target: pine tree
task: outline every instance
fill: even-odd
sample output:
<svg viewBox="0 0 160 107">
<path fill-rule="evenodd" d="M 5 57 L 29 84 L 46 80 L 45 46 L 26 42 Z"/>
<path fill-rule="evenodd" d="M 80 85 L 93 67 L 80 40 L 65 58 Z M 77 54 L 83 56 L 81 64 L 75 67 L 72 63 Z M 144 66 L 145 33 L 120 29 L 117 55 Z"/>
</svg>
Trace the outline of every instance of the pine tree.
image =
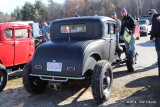
<svg viewBox="0 0 160 107">
<path fill-rule="evenodd" d="M 35 10 L 34 5 L 33 6 L 30 2 L 26 2 L 22 8 L 22 12 L 21 10 L 22 14 L 22 20 L 25 21 L 31 21 L 29 20 L 33 21 L 34 19 Z"/>
</svg>

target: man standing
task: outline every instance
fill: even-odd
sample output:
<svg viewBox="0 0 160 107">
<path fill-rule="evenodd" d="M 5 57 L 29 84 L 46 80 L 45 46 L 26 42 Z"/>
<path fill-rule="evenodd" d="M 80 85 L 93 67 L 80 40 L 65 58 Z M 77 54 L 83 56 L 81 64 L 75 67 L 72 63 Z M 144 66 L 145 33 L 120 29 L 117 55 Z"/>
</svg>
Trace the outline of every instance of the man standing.
<svg viewBox="0 0 160 107">
<path fill-rule="evenodd" d="M 117 29 L 116 32 L 116 51 L 118 54 L 118 55 L 120 59 L 120 56 L 122 52 L 122 50 L 119 45 L 119 35 L 121 28 L 121 22 L 117 17 L 116 11 L 115 13 L 114 11 L 111 15 L 111 16 L 116 22 Z M 121 60 L 119 59 L 116 61 Z"/>
<path fill-rule="evenodd" d="M 120 38 L 123 39 L 125 29 L 128 29 L 130 34 L 133 36 L 131 36 L 131 40 L 130 44 L 126 41 L 124 40 L 125 43 L 126 55 L 131 54 L 133 55 L 131 55 L 132 59 L 126 59 L 128 60 L 132 60 L 133 65 L 135 63 L 137 62 L 135 62 L 136 60 L 135 44 L 135 39 L 133 33 L 134 35 L 135 28 L 135 24 L 133 18 L 130 16 L 125 8 L 122 8 L 121 13 L 121 14 L 123 18 L 121 22 L 122 24 L 120 34 Z M 132 69 L 131 71 L 133 71 Z"/>
<path fill-rule="evenodd" d="M 119 43 L 119 33 L 121 29 L 121 22 L 117 17 L 117 16 L 116 12 L 113 12 L 111 16 L 116 22 L 117 28 L 118 26 L 116 33 L 116 42 L 118 46 Z"/>
<path fill-rule="evenodd" d="M 43 22 L 42 33 L 42 34 L 44 37 L 46 41 L 50 40 L 50 36 L 49 38 L 50 34 L 50 29 L 47 23 L 45 22 Z"/>
<path fill-rule="evenodd" d="M 149 14 L 151 18 L 152 16 L 152 25 L 151 32 L 150 43 L 154 43 L 155 41 L 155 48 L 157 53 L 158 59 L 159 61 L 160 59 L 160 55 L 159 57 L 160 51 L 160 16 L 156 11 L 155 9 L 150 9 Z M 160 63 L 158 60 L 159 72 L 159 77 L 160 75 Z"/>
</svg>

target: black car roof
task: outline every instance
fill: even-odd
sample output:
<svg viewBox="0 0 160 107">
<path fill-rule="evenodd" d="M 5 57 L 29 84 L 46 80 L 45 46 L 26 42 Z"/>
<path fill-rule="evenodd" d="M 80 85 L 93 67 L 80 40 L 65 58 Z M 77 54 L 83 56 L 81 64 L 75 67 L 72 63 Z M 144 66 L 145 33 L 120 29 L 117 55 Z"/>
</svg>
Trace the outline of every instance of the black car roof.
<svg viewBox="0 0 160 107">
<path fill-rule="evenodd" d="M 85 16 L 81 17 L 72 17 L 60 19 L 54 20 L 50 25 L 50 31 L 51 39 L 68 38 L 68 37 L 71 38 L 89 38 L 91 39 L 96 38 L 100 38 L 104 36 L 104 23 L 107 22 L 112 23 L 116 23 L 115 20 L 109 17 L 103 16 Z M 61 29 L 60 31 L 62 25 L 66 25 L 70 24 L 68 25 L 73 24 L 86 24 L 87 26 L 87 31 L 83 33 L 61 33 Z"/>
<path fill-rule="evenodd" d="M 115 20 L 109 17 L 105 16 L 81 16 L 79 17 L 72 17 L 59 19 L 55 20 L 56 21 L 63 21 L 76 20 L 84 20 L 82 19 L 87 20 L 98 20 L 102 21 L 102 22 L 107 20 L 114 21 L 115 21 Z"/>
</svg>

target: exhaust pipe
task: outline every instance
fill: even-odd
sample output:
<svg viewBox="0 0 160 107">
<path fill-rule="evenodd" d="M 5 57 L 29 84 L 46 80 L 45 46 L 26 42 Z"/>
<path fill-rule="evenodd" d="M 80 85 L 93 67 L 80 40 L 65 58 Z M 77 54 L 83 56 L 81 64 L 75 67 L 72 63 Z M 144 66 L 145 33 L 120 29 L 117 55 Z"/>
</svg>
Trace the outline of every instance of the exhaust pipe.
<svg viewBox="0 0 160 107">
<path fill-rule="evenodd" d="M 52 81 L 49 85 L 50 89 L 59 90 L 61 90 L 61 83 L 52 83 Z"/>
</svg>

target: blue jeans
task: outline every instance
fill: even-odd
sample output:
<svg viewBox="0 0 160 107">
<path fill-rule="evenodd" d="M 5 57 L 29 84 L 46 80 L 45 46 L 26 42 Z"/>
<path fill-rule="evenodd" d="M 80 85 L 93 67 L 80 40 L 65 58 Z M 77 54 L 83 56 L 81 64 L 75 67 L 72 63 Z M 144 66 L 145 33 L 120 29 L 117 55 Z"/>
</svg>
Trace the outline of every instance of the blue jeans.
<svg viewBox="0 0 160 107">
<path fill-rule="evenodd" d="M 156 47 L 157 57 L 160 52 L 160 38 L 155 38 L 155 49 Z"/>
<path fill-rule="evenodd" d="M 133 53 L 133 60 L 136 61 L 137 60 L 136 57 L 135 44 L 135 39 L 133 34 L 131 41 L 131 42 L 132 43 L 128 44 L 129 43 L 124 40 L 125 43 L 126 53 L 130 51 L 134 52 Z"/>
</svg>

